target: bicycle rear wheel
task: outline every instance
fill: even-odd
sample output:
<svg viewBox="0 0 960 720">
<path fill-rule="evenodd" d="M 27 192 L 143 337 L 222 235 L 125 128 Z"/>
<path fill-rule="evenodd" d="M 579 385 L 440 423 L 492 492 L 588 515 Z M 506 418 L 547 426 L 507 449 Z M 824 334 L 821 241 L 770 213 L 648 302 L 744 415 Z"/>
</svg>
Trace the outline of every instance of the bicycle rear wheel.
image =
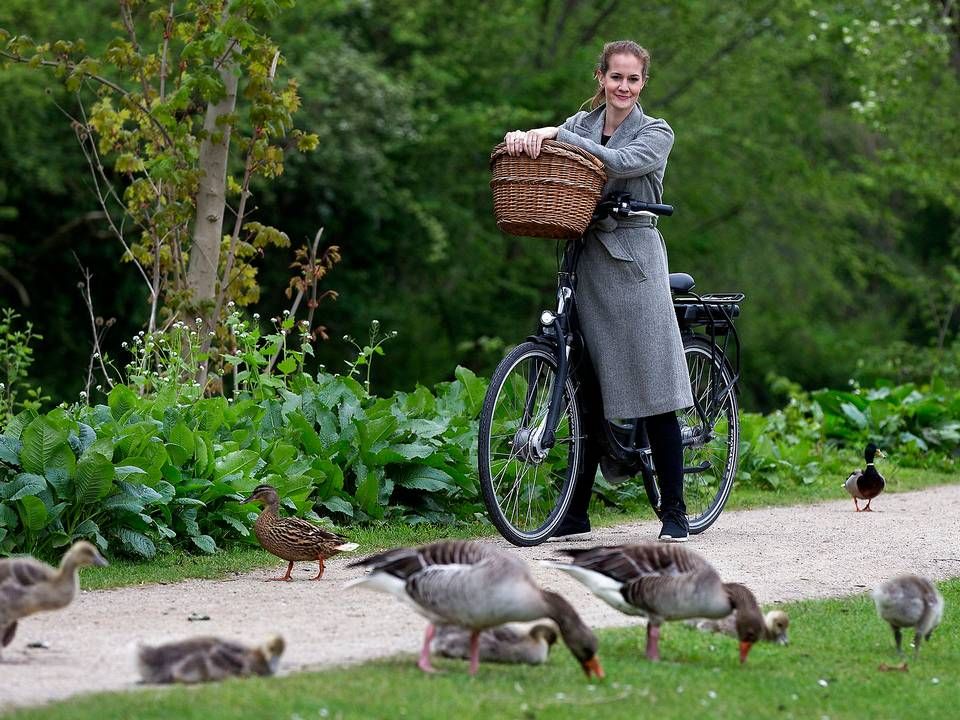
<svg viewBox="0 0 960 720">
<path fill-rule="evenodd" d="M 533 342 L 525 342 L 509 353 L 494 372 L 484 402 L 479 425 L 479 472 L 482 494 L 491 520 L 505 539 L 518 546 L 532 546 L 545 542 L 563 518 L 573 494 L 574 483 L 583 455 L 582 417 L 572 377 L 565 378 L 560 414 L 555 429 L 555 444 L 547 449 L 542 446 L 551 396 L 558 380 L 557 360 L 552 349 Z"/>
<path fill-rule="evenodd" d="M 732 489 L 737 467 L 739 444 L 739 425 L 738 404 L 731 369 L 723 356 L 717 353 L 711 356 L 711 343 L 705 338 L 696 335 L 684 338 L 684 346 L 694 399 L 702 409 L 707 420 L 706 426 L 695 407 L 677 412 L 685 444 L 684 453 L 684 467 L 700 469 L 684 474 L 684 496 L 691 535 L 701 533 L 713 524 L 720 515 Z M 716 374 L 715 382 L 711 382 L 711 363 Z"/>
</svg>

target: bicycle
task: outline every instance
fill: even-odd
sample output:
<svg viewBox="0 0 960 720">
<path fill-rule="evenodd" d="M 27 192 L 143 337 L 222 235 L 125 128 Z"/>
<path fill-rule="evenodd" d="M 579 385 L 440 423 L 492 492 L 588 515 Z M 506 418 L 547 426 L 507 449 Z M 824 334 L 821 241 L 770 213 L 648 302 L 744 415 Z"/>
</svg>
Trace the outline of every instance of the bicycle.
<svg viewBox="0 0 960 720">
<path fill-rule="evenodd" d="M 600 470 L 612 484 L 640 475 L 647 497 L 659 518 L 661 513 L 656 471 L 644 429 L 639 419 L 606 420 L 595 406 L 599 391 L 575 320 L 576 266 L 588 232 L 566 243 L 558 272 L 557 311 L 542 311 L 538 331 L 508 353 L 494 371 L 481 411 L 478 442 L 480 487 L 491 520 L 503 537 L 517 546 L 534 546 L 548 539 L 564 517 L 578 477 L 589 432 L 594 433 L 601 449 Z M 693 292 L 694 279 L 686 273 L 670 273 L 670 285 L 693 389 L 694 407 L 678 412 L 684 451 L 684 492 L 691 535 L 701 533 L 717 520 L 732 489 L 738 460 L 739 428 L 737 385 L 740 375 L 741 346 L 735 323 L 745 294 L 738 292 L 699 295 Z M 592 223 L 609 215 L 621 218 L 644 214 L 671 216 L 672 206 L 640 202 L 622 193 L 605 198 L 597 207 Z"/>
</svg>

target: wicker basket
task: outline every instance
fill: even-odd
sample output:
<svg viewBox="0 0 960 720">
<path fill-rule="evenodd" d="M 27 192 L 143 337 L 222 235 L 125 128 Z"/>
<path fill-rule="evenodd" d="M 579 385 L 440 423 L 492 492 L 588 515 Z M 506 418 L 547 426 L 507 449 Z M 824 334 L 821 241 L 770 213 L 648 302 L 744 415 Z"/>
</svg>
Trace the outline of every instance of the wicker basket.
<svg viewBox="0 0 960 720">
<path fill-rule="evenodd" d="M 497 225 L 502 231 L 518 236 L 560 238 L 573 238 L 582 235 L 588 226 L 606 180 L 602 162 L 586 151 L 569 144 L 547 140 L 542 145 L 540 156 L 534 159 L 525 154 L 514 156 L 507 155 L 505 143 L 498 144 L 491 153 L 492 187 L 494 198 L 494 209 Z"/>
</svg>

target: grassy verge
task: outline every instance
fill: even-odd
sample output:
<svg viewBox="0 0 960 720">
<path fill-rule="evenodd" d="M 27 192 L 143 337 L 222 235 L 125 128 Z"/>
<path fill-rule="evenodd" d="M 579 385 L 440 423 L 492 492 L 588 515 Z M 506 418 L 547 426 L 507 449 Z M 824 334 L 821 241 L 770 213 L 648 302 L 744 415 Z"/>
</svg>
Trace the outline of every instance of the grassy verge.
<svg viewBox="0 0 960 720">
<path fill-rule="evenodd" d="M 182 553 L 160 556 L 149 561 L 116 561 L 106 568 L 85 568 L 81 573 L 82 589 L 91 590 L 150 583 L 171 583 L 190 578 L 219 578 L 266 567 L 285 565 L 283 561 L 258 548 L 242 548 L 209 555 L 187 555 Z M 443 538 L 458 537 L 468 538 L 491 534 L 494 530 L 488 523 L 478 522 L 442 526 L 423 524 L 414 525 L 394 524 L 354 528 L 345 533 L 366 552 L 393 547 L 420 544 Z"/>
<path fill-rule="evenodd" d="M 262 568 L 281 565 L 282 561 L 259 549 L 243 548 L 208 556 L 177 554 L 162 556 L 148 562 L 117 561 L 107 568 L 86 568 L 81 573 L 82 588 L 89 590 L 152 583 L 171 583 L 190 578 L 218 578 Z M 350 529 L 346 534 L 366 551 L 424 543 L 439 539 L 454 537 L 469 538 L 495 535 L 496 531 L 489 523 L 479 520 L 473 523 L 461 523 L 443 526 L 423 524 L 413 526 L 397 523 Z M 724 510 L 732 510 L 809 503 L 848 497 L 840 487 L 843 477 L 826 487 L 823 481 L 801 486 L 788 486 L 775 490 L 764 490 L 745 487 L 735 487 Z M 905 492 L 958 481 L 957 476 L 928 470 L 900 468 L 890 475 L 887 492 Z M 654 514 L 648 504 L 641 502 L 624 510 L 614 510 L 595 501 L 591 509 L 591 521 L 597 527 L 607 527 L 622 523 L 653 518 Z"/>
<path fill-rule="evenodd" d="M 420 718 L 430 720 L 505 718 L 565 720 L 592 718 L 633 720 L 648 715 L 660 720 L 700 718 L 939 718 L 949 716 L 960 702 L 960 625 L 949 612 L 960 603 L 960 579 L 941 584 L 949 613 L 917 661 L 910 657 L 906 672 L 881 670 L 882 665 L 898 665 L 890 628 L 878 618 L 867 595 L 837 600 L 800 602 L 785 605 L 792 618 L 790 647 L 758 645 L 744 666 L 738 665 L 735 639 L 699 633 L 673 623 L 665 627 L 661 642 L 662 662 L 656 665 L 642 658 L 643 629 L 637 626 L 600 631 L 600 653 L 607 675 L 606 681 L 589 684 L 565 648 L 557 645 L 546 668 L 484 664 L 476 678 L 467 676 L 465 661 L 438 661 L 442 674 L 427 677 L 414 667 L 412 655 L 319 673 L 304 673 L 282 678 L 239 680 L 210 686 L 101 694 L 11 715 L 11 720 L 99 720 L 104 717 L 227 719 L 257 717 L 282 718 Z"/>
</svg>

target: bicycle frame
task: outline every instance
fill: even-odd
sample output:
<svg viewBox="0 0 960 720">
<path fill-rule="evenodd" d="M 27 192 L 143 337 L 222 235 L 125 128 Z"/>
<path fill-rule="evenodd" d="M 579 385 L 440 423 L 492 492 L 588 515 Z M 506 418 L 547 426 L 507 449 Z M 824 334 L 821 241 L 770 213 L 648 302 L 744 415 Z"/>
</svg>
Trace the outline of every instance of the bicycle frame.
<svg viewBox="0 0 960 720">
<path fill-rule="evenodd" d="M 733 322 L 734 317 L 739 315 L 739 303 L 745 296 L 741 293 L 718 293 L 701 296 L 688 291 L 673 298 L 681 333 L 700 335 L 709 339 L 711 356 L 709 384 L 711 388 L 708 407 L 703 407 L 698 398 L 694 398 L 694 407 L 700 422 L 700 432 L 685 432 L 682 441 L 684 447 L 707 441 L 716 415 L 728 394 L 734 391 L 740 376 L 741 350 L 739 334 Z M 545 310 L 540 317 L 541 332 L 529 338 L 550 345 L 556 354 L 557 368 L 557 381 L 552 389 L 549 410 L 536 439 L 535 452 L 549 450 L 555 442 L 554 430 L 560 417 L 564 385 L 570 372 L 570 359 L 576 335 L 571 320 L 576 294 L 576 269 L 585 239 L 579 238 L 567 242 L 558 279 L 556 311 Z M 651 454 L 643 425 L 634 419 L 630 426 L 626 444 L 620 441 L 609 422 L 600 423 L 605 428 L 603 443 L 608 454 L 618 461 L 638 462 L 645 471 L 645 479 L 653 471 Z M 730 380 L 721 388 L 719 384 L 721 374 L 718 370 L 724 363 L 731 369 Z M 709 463 L 701 466 L 684 467 L 684 474 L 707 471 Z M 657 505 L 659 493 L 657 489 L 647 486 L 653 504 Z M 735 367 L 729 363 L 727 352 L 731 345 L 735 350 Z M 704 333 L 695 333 L 696 327 L 704 327 Z M 717 337 L 723 337 L 722 345 L 718 346 Z M 527 414 L 532 398 L 527 398 Z"/>
</svg>

